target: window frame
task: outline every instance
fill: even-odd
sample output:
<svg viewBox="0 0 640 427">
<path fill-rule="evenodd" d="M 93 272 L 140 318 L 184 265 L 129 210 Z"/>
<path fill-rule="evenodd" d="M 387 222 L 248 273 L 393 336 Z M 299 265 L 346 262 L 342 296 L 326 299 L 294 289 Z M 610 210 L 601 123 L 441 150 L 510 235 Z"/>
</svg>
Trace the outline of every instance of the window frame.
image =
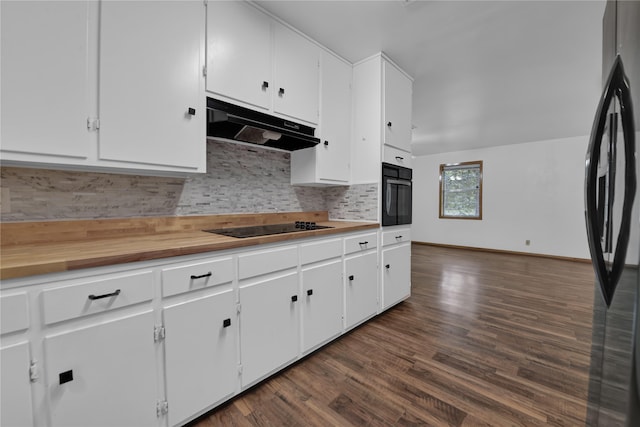
<svg viewBox="0 0 640 427">
<path fill-rule="evenodd" d="M 439 219 L 454 219 L 477 220 L 482 220 L 483 216 L 483 196 L 482 198 L 483 190 L 483 160 L 474 161 L 440 164 L 439 173 Z M 443 178 L 444 172 L 448 169 L 465 169 L 465 166 L 474 167 L 479 169 L 478 198 L 478 216 L 467 216 L 445 215 L 444 212 L 444 191 Z"/>
</svg>

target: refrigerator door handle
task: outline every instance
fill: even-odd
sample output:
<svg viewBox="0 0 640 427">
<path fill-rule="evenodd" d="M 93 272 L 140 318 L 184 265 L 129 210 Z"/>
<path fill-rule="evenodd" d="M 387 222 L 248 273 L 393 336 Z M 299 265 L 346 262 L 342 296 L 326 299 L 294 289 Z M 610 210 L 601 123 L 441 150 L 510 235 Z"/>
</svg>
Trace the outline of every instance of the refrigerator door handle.
<svg viewBox="0 0 640 427">
<path fill-rule="evenodd" d="M 624 268 L 629 239 L 631 220 L 631 212 L 636 189 L 635 144 L 634 117 L 628 80 L 625 75 L 621 57 L 617 56 L 609 76 L 599 103 L 590 138 L 585 165 L 585 213 L 588 241 L 594 267 L 605 303 L 609 306 L 611 302 L 618 282 Z M 618 98 L 624 141 L 625 169 L 625 185 L 621 221 L 617 239 L 613 261 L 610 267 L 606 263 L 601 242 L 602 230 L 598 220 L 597 190 L 598 186 L 598 164 L 602 139 L 605 130 L 609 107 L 614 98 Z M 612 199 L 608 204 L 612 206 Z"/>
</svg>

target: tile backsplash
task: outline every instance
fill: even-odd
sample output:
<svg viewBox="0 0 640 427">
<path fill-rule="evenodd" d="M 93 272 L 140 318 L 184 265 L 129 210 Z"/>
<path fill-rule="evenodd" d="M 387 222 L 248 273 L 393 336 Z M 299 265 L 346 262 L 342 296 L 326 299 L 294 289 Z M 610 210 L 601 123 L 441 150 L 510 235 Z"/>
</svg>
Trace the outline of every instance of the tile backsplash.
<svg viewBox="0 0 640 427">
<path fill-rule="evenodd" d="M 150 216 L 174 216 L 238 213 L 302 211 L 328 210 L 331 219 L 377 220 L 377 184 L 364 184 L 347 187 L 333 187 L 323 188 L 290 186 L 290 153 L 271 150 L 219 141 L 210 141 L 207 145 L 207 173 L 183 178 L 170 178 L 106 173 L 65 171 L 9 167 L 0 167 L 0 220 L 5 221 L 35 221 L 61 219 L 84 219 Z"/>
</svg>

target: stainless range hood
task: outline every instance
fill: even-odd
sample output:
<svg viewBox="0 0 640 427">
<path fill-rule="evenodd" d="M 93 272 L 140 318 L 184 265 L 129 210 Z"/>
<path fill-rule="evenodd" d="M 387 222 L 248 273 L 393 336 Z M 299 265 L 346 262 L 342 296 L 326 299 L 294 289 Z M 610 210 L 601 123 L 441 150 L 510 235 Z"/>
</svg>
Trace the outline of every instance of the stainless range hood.
<svg viewBox="0 0 640 427">
<path fill-rule="evenodd" d="M 315 129 L 311 127 L 259 112 L 207 97 L 207 137 L 220 138 L 244 142 L 291 151 L 312 147 L 318 144 L 320 140 L 314 136 Z"/>
</svg>

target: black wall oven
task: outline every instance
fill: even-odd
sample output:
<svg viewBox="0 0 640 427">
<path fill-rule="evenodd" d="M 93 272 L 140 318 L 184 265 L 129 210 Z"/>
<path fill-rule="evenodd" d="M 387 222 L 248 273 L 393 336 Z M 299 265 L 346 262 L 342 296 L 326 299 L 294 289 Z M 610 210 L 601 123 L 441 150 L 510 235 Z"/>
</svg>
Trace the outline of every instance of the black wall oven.
<svg viewBox="0 0 640 427">
<path fill-rule="evenodd" d="M 382 225 L 386 226 L 406 224 L 411 224 L 412 220 L 412 170 L 407 168 L 386 163 L 382 163 Z"/>
</svg>

